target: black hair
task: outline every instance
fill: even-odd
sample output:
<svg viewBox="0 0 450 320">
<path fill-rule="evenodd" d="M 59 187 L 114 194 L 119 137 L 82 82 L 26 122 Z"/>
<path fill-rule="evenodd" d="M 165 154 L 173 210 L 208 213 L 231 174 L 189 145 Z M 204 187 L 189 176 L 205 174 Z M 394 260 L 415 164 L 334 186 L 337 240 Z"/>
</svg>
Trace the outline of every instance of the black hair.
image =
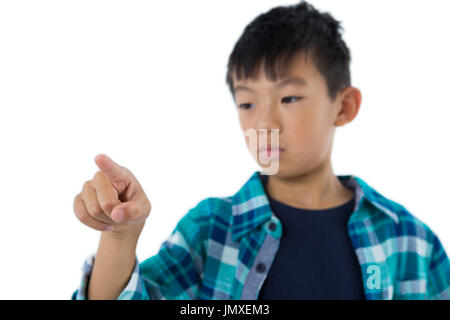
<svg viewBox="0 0 450 320">
<path fill-rule="evenodd" d="M 300 52 L 305 53 L 305 57 L 311 56 L 313 62 L 320 73 L 325 79 L 330 99 L 334 101 L 339 91 L 351 85 L 350 65 L 351 57 L 350 51 L 341 36 L 341 22 L 336 20 L 328 12 L 320 12 L 304 0 L 295 5 L 274 7 L 269 11 L 258 16 L 246 26 L 243 33 L 235 45 L 229 57 L 227 68 L 226 81 L 234 100 L 233 74 L 238 80 L 250 78 L 254 79 L 260 63 L 264 61 L 264 68 L 267 76 L 270 80 L 275 81 L 286 76 L 294 55 Z"/>
</svg>

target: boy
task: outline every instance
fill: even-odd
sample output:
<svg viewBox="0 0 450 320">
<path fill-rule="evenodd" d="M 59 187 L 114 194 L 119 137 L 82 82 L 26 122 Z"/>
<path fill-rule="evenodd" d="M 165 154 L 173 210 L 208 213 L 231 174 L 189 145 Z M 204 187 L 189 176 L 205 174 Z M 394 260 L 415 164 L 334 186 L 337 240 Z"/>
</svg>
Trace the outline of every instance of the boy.
<svg viewBox="0 0 450 320">
<path fill-rule="evenodd" d="M 245 139 L 252 154 L 263 168 L 262 155 L 276 164 L 275 173 L 268 175 L 256 171 L 235 195 L 223 198 L 207 198 L 188 211 L 156 255 L 139 264 L 135 252 L 137 242 L 151 208 L 150 202 L 133 174 L 104 155 L 96 156 L 96 162 L 100 169 L 75 198 L 74 211 L 83 223 L 102 232 L 97 254 L 88 258 L 84 265 L 81 286 L 73 295 L 73 299 L 367 299 L 450 299 L 450 262 L 437 236 L 423 223 L 413 216 L 401 205 L 381 195 L 360 178 L 353 175 L 334 176 L 331 163 L 331 153 L 335 127 L 346 125 L 356 117 L 361 103 L 361 92 L 350 84 L 350 53 L 340 34 L 340 23 L 328 14 L 320 12 L 304 1 L 296 5 L 275 8 L 259 16 L 246 27 L 230 56 L 226 80 L 237 107 L 241 128 L 246 132 L 270 130 L 270 140 L 258 137 L 256 142 Z"/>
</svg>

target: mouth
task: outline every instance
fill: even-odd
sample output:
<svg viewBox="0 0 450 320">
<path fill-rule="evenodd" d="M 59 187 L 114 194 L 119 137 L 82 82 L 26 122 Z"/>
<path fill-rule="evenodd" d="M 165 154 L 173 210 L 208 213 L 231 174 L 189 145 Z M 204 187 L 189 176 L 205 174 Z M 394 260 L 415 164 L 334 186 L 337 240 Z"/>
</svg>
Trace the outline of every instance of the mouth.
<svg viewBox="0 0 450 320">
<path fill-rule="evenodd" d="M 260 148 L 259 151 L 260 156 L 261 154 L 267 157 L 273 157 L 278 155 L 278 156 L 282 155 L 285 151 L 285 149 L 283 148 L 273 148 L 269 146 L 269 147 Z"/>
<path fill-rule="evenodd" d="M 271 150 L 278 150 L 283 151 L 286 149 L 280 146 L 276 147 L 277 146 L 273 146 L 269 144 L 268 145 L 262 146 L 260 147 L 258 151 Z"/>
</svg>

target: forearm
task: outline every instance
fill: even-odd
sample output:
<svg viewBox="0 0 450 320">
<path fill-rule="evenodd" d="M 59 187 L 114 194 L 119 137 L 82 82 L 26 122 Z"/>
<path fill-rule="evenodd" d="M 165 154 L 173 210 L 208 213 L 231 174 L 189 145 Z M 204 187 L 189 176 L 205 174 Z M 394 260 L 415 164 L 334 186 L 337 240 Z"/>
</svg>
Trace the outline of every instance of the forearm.
<svg viewBox="0 0 450 320">
<path fill-rule="evenodd" d="M 139 236 L 119 237 L 112 233 L 102 232 L 92 272 L 90 277 L 87 296 L 89 300 L 106 299 L 110 300 L 117 299 L 120 293 L 125 287 L 129 280 L 134 268 L 136 248 Z"/>
</svg>

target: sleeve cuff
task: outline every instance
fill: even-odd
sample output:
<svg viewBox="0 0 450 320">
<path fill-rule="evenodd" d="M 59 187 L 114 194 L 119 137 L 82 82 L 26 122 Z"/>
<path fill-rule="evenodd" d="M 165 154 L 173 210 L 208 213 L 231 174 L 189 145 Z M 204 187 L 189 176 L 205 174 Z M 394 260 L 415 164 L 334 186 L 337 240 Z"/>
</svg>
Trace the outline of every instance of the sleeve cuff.
<svg viewBox="0 0 450 320">
<path fill-rule="evenodd" d="M 146 294 L 144 286 L 139 274 L 140 271 L 139 266 L 139 262 L 136 256 L 133 271 L 129 281 L 116 300 L 126 300 L 145 299 L 149 299 Z M 82 273 L 80 286 L 72 295 L 72 300 L 87 300 L 87 290 L 96 254 L 95 253 L 88 256 L 84 262 L 82 269 Z"/>
</svg>

